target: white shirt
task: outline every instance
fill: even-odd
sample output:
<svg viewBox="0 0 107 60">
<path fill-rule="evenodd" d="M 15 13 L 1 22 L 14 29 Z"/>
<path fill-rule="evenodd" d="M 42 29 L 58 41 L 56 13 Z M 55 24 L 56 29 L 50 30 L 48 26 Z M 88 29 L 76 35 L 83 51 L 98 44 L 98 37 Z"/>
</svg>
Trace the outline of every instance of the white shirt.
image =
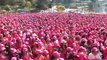
<svg viewBox="0 0 107 60">
<path fill-rule="evenodd" d="M 99 54 L 95 55 L 91 53 L 88 55 L 88 59 L 91 60 L 102 60 L 101 57 L 102 56 L 98 53 Z"/>
</svg>

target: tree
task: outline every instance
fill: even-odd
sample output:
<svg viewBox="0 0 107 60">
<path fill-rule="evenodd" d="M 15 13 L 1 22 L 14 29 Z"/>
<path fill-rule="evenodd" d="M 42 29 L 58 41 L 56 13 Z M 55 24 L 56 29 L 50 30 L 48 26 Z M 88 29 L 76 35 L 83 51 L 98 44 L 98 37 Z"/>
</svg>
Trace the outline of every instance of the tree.
<svg viewBox="0 0 107 60">
<path fill-rule="evenodd" d="M 97 1 L 98 0 L 92 0 L 90 1 L 92 2 L 88 3 L 89 11 L 94 11 L 95 13 L 95 8 Z"/>
<path fill-rule="evenodd" d="M 89 11 L 93 11 L 93 3 L 88 3 L 88 5 Z"/>
<path fill-rule="evenodd" d="M 35 8 L 39 10 L 44 10 L 48 8 L 49 4 L 47 0 L 38 0 L 35 4 Z"/>
</svg>

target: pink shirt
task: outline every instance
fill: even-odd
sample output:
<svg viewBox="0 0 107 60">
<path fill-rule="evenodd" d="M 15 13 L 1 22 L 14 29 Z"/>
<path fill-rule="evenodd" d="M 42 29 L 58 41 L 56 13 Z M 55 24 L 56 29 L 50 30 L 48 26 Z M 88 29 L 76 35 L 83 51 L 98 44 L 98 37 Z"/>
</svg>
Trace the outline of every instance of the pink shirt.
<svg viewBox="0 0 107 60">
<path fill-rule="evenodd" d="M 44 56 L 40 55 L 42 56 L 39 56 L 33 59 L 36 60 L 44 60 Z"/>
<path fill-rule="evenodd" d="M 79 56 L 79 60 L 88 60 L 87 57 L 88 56 L 83 53 L 80 53 Z"/>
</svg>

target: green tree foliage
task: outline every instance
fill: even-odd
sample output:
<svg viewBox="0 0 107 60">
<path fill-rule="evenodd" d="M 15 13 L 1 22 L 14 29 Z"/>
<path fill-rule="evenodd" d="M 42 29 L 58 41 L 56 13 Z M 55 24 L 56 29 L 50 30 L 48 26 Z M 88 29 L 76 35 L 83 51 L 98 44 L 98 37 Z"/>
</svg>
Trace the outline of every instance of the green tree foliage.
<svg viewBox="0 0 107 60">
<path fill-rule="evenodd" d="M 39 10 L 38 11 L 47 9 L 51 7 L 52 6 L 52 2 L 49 1 L 51 0 L 0 0 L 0 5 L 1 9 L 8 11 L 13 10 L 17 12 L 17 10 L 21 10 L 22 8 L 23 12 L 25 8 L 25 12 L 27 8 L 27 11 L 31 11 L 29 10 L 34 9 L 35 11 Z M 52 1 L 53 1 L 54 0 L 52 0 Z"/>
<path fill-rule="evenodd" d="M 88 3 L 89 11 L 93 11 L 93 3 Z"/>
<path fill-rule="evenodd" d="M 47 9 L 49 4 L 48 5 L 48 1 L 44 0 L 38 0 L 35 4 L 35 6 L 38 10 L 42 10 Z"/>
<path fill-rule="evenodd" d="M 17 3 L 16 0 L 0 0 L 0 5 L 5 5 L 10 4 L 8 5 L 13 5 Z"/>
<path fill-rule="evenodd" d="M 5 4 L 5 0 L 0 0 L 0 5 L 4 5 Z"/>
</svg>

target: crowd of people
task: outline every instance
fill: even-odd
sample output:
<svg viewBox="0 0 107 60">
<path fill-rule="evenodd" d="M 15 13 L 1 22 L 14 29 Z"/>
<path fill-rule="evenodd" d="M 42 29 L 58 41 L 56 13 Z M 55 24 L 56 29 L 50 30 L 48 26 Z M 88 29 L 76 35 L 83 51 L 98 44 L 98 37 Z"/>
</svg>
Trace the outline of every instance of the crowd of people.
<svg viewBox="0 0 107 60">
<path fill-rule="evenodd" d="M 69 13 L 33 13 L 31 14 L 1 14 L 0 17 L 0 60 L 107 60 L 107 15 L 99 14 L 87 14 Z"/>
</svg>

